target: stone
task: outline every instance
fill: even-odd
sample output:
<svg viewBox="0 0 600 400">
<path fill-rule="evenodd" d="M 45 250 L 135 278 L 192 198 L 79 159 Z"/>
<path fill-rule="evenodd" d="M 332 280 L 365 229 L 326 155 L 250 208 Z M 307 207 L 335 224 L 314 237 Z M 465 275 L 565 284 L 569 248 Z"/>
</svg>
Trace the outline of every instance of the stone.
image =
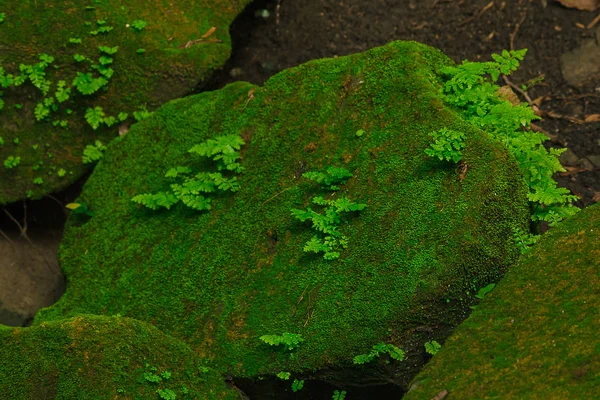
<svg viewBox="0 0 600 400">
<path fill-rule="evenodd" d="M 587 158 L 581 158 L 579 162 L 579 166 L 584 169 L 590 171 L 594 169 L 594 164 Z"/>
<path fill-rule="evenodd" d="M 80 315 L 76 317 L 25 328 L 12 328 L 0 325 L 0 357 L 3 361 L 0 376 L 1 396 L 6 399 L 63 399 L 159 398 L 158 389 L 166 396 L 173 392 L 170 398 L 219 399 L 239 399 L 238 393 L 227 387 L 221 375 L 212 369 L 206 368 L 188 345 L 162 332 L 151 324 L 119 316 Z"/>
<path fill-rule="evenodd" d="M 1 75 L 21 75 L 19 64 L 38 65 L 37 69 L 45 69 L 44 76 L 37 72 L 34 78 L 41 90 L 28 81 L 17 87 L 2 88 L 4 106 L 0 113 L 0 135 L 8 145 L 0 146 L 0 164 L 10 156 L 19 156 L 22 162 L 13 169 L 0 168 L 0 206 L 26 198 L 37 199 L 67 187 L 89 171 L 89 166 L 82 163 L 83 149 L 97 140 L 105 143 L 119 136 L 118 113 L 128 113 L 128 123 L 136 122 L 134 115 L 144 106 L 150 112 L 167 101 L 184 96 L 201 82 L 208 80 L 214 70 L 221 68 L 230 55 L 231 47 L 228 26 L 251 0 L 237 0 L 229 2 L 198 2 L 184 0 L 147 6 L 142 3 L 125 6 L 119 0 L 107 0 L 87 7 L 73 1 L 57 0 L 42 8 L 35 0 L 24 0 L 3 4 L 2 11 L 6 16 L 0 26 Z M 78 74 L 90 74 L 88 79 L 107 79 L 109 83 L 92 94 L 83 95 L 73 83 Z M 94 128 L 87 121 L 87 112 L 101 106 L 105 118 L 114 117 Z M 59 81 L 64 81 L 64 88 L 71 91 L 68 99 L 61 104 L 56 96 Z M 141 15 L 147 26 L 131 24 L 135 20 L 142 20 Z M 62 168 L 68 172 L 61 177 L 55 172 Z M 80 62 L 74 59 L 76 54 L 88 58 Z M 12 146 L 14 138 L 19 138 L 20 145 Z M 213 28 L 217 28 L 206 38 L 201 38 Z M 43 178 L 40 184 L 34 184 L 35 178 Z M 43 101 L 53 101 L 52 105 L 44 106 Z M 107 50 L 101 51 L 99 46 L 105 46 Z"/>
<path fill-rule="evenodd" d="M 466 317 L 476 289 L 498 278 L 517 261 L 519 253 L 512 240 L 513 229 L 529 227 L 528 191 L 515 160 L 501 144 L 462 119 L 458 113 L 444 106 L 439 94 L 440 77 L 436 72 L 453 62 L 436 49 L 412 42 L 397 41 L 365 52 L 332 59 L 319 59 L 279 72 L 261 87 L 238 81 L 218 90 L 174 100 L 157 109 L 152 116 L 132 126 L 127 134 L 110 143 L 102 160 L 85 185 L 80 200 L 96 214 L 87 221 L 68 222 L 60 252 L 60 264 L 70 283 L 61 301 L 37 313 L 33 326 L 79 314 L 122 315 L 154 324 L 163 332 L 189 344 L 197 355 L 210 361 L 212 367 L 241 379 L 286 372 L 310 371 L 311 379 L 329 379 L 360 384 L 393 382 L 404 388 L 422 366 L 423 328 L 441 341 Z M 180 204 L 168 210 L 151 210 L 131 201 L 135 195 L 169 190 L 172 181 L 164 175 L 173 166 L 188 166 L 195 171 L 216 171 L 215 165 L 189 153 L 190 147 L 226 133 L 243 137 L 238 192 L 208 193 L 212 209 L 198 213 Z M 367 208 L 343 216 L 340 231 L 350 239 L 337 260 L 324 260 L 323 255 L 302 251 L 317 231 L 291 214 L 292 209 L 324 210 L 311 200 L 317 195 L 333 200 L 344 195 Z M 425 151 L 432 142 L 429 132 L 448 126 L 467 134 L 463 168 L 426 156 Z M 355 355 L 368 353 L 379 342 L 393 343 L 406 352 L 407 361 L 392 361 L 385 369 L 348 369 Z M 330 166 L 347 168 L 354 176 L 333 195 L 301 175 L 307 171 L 325 171 Z M 270 346 L 258 338 L 286 332 L 301 335 L 304 340 L 292 351 Z"/>
<path fill-rule="evenodd" d="M 559 159 L 561 163 L 562 164 L 572 166 L 577 165 L 580 159 L 571 149 L 567 148 L 567 149 L 564 153 L 560 155 Z"/>
<path fill-rule="evenodd" d="M 561 71 L 564 78 L 569 84 L 576 87 L 591 86 L 600 84 L 600 43 L 593 38 L 588 40 L 584 40 L 578 48 L 562 55 L 560 58 Z"/>
<path fill-rule="evenodd" d="M 455 399 L 482 398 L 525 398 L 584 399 L 597 397 L 600 362 L 597 337 L 600 326 L 598 315 L 598 289 L 600 285 L 600 203 L 584 209 L 544 234 L 528 253 L 485 298 L 469 318 L 462 323 L 412 383 L 413 388 L 403 400 L 431 399 L 442 390 L 447 390 Z"/>
<path fill-rule="evenodd" d="M 586 158 L 592 163 L 594 167 L 600 168 L 600 155 L 591 155 Z"/>
</svg>

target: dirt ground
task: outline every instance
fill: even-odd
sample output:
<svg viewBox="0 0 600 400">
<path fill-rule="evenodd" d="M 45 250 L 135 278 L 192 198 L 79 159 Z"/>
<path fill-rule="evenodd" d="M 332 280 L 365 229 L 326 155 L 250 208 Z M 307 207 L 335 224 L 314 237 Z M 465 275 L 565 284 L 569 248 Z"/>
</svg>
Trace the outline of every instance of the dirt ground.
<svg viewBox="0 0 600 400">
<path fill-rule="evenodd" d="M 584 122 L 585 118 L 600 113 L 600 78 L 580 87 L 569 86 L 561 74 L 560 57 L 582 45 L 586 41 L 600 40 L 600 22 L 594 27 L 586 28 L 600 12 L 590 12 L 564 8 L 552 0 L 420 0 L 256 0 L 232 24 L 233 55 L 222 70 L 209 81 L 189 93 L 218 89 L 233 81 L 242 80 L 261 85 L 271 76 L 280 71 L 314 59 L 347 55 L 383 45 L 393 40 L 415 40 L 438 48 L 458 63 L 466 58 L 472 61 L 489 60 L 492 53 L 507 49 L 530 49 L 521 67 L 510 80 L 518 86 L 543 75 L 544 82 L 528 90 L 529 99 L 536 102 L 545 118 L 536 124 L 553 138 L 546 146 L 567 147 L 571 150 L 562 160 L 569 170 L 556 176 L 559 183 L 580 197 L 577 206 L 584 207 L 600 201 L 600 122 Z M 40 308 L 52 304 L 64 289 L 64 282 L 56 278 L 51 266 L 56 264 L 56 250 L 65 218 L 61 205 L 75 200 L 84 180 L 64 192 L 37 202 L 27 202 L 27 222 L 32 241 L 39 250 L 31 251 L 31 245 L 23 238 L 16 240 L 20 232 L 8 214 L 0 213 L 0 228 L 12 238 L 11 243 L 0 237 L 0 312 L 7 301 L 12 303 L 0 313 L 0 323 L 15 325 L 28 325 L 31 316 Z M 17 203 L 4 208 L 22 224 L 24 219 L 23 203 Z M 298 395 L 289 393 L 289 399 Z"/>
</svg>

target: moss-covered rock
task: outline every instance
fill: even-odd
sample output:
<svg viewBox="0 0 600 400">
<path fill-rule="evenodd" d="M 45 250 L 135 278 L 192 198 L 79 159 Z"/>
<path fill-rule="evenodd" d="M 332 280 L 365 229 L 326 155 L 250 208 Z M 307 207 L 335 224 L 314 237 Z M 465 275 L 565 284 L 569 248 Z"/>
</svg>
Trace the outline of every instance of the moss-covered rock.
<svg viewBox="0 0 600 400">
<path fill-rule="evenodd" d="M 600 384 L 600 344 L 598 340 L 600 325 L 598 302 L 600 295 L 600 205 L 593 205 L 563 222 L 545 234 L 528 254 L 510 271 L 466 321 L 461 324 L 420 374 L 415 378 L 413 388 L 403 399 L 430 399 L 443 390 L 449 391 L 448 399 L 486 398 L 519 399 L 575 399 L 596 398 Z"/>
<path fill-rule="evenodd" d="M 0 25 L 0 68 L 0 92 L 0 135 L 4 142 L 0 149 L 0 205 L 28 197 L 38 198 L 47 193 L 61 189 L 72 183 L 88 169 L 81 162 L 84 147 L 98 139 L 106 143 L 118 134 L 118 113 L 129 113 L 126 126 L 135 121 L 132 114 L 144 107 L 151 110 L 168 101 L 183 96 L 224 64 L 230 54 L 231 43 L 227 27 L 251 0 L 127 2 L 100 0 L 88 4 L 70 0 L 24 1 L 0 1 L 0 10 L 5 16 Z M 94 78 L 106 78 L 108 83 L 91 95 L 84 95 L 72 86 L 69 100 L 60 103 L 56 95 L 59 81 L 65 81 L 65 89 L 71 86 L 78 73 L 91 73 Z M 101 106 L 106 116 L 116 117 L 117 123 L 110 128 L 103 124 L 95 130 L 85 120 L 86 109 Z M 20 65 L 34 66 L 33 77 L 39 88 L 30 79 L 19 86 L 11 85 L 12 79 L 2 79 L 10 74 L 14 77 L 28 75 Z M 37 122 L 36 107 L 51 98 L 58 110 Z M 2 165 L 11 156 L 20 158 L 20 163 L 12 169 Z M 102 53 L 98 46 L 119 47 L 115 54 Z M 51 63 L 40 61 L 40 53 L 55 58 Z M 41 89 L 46 85 L 45 80 L 50 84 L 45 97 Z M 77 54 L 88 58 L 79 62 L 73 58 Z M 217 28 L 212 34 L 202 39 L 213 27 Z"/>
<path fill-rule="evenodd" d="M 440 83 L 437 70 L 452 61 L 435 49 L 412 42 L 392 42 L 386 46 L 342 58 L 316 60 L 276 74 L 260 88 L 245 82 L 232 83 L 223 89 L 169 102 L 125 135 L 113 141 L 84 188 L 81 199 L 96 215 L 87 221 L 70 218 L 59 255 L 68 283 L 66 295 L 54 306 L 40 311 L 33 324 L 82 313 L 120 314 L 149 322 L 189 344 L 199 356 L 209 358 L 216 369 L 243 378 L 283 371 L 296 372 L 350 367 L 354 355 L 365 353 L 378 342 L 393 343 L 407 352 L 410 361 L 391 364 L 380 372 L 381 383 L 393 377 L 400 384 L 407 384 L 422 364 L 421 356 L 425 330 L 444 338 L 464 317 L 475 290 L 496 279 L 519 257 L 511 237 L 513 227 L 528 227 L 527 189 L 515 163 L 502 146 L 443 106 L 438 94 Z M 214 170 L 214 164 L 192 157 L 187 150 L 204 140 L 227 133 L 241 135 L 247 144 L 242 148 L 243 173 L 239 175 L 240 191 L 213 196 L 213 209 L 200 214 L 180 204 L 170 210 L 152 211 L 131 201 L 136 194 L 156 192 L 170 188 L 164 172 L 177 165 Z M 307 171 L 322 171 L 328 166 L 345 167 L 354 175 L 340 191 L 367 208 L 348 217 L 340 229 L 351 240 L 337 261 L 326 261 L 322 255 L 302 252 L 306 242 L 315 234 L 310 225 L 292 217 L 290 209 L 312 206 L 311 199 L 320 194 L 331 200 L 342 195 L 325 191 L 301 175 Z M 464 168 L 428 157 L 424 152 L 431 142 L 428 132 L 447 126 L 467 134 Z M 291 355 L 259 341 L 259 336 L 285 332 L 301 334 L 304 340 Z"/>
<path fill-rule="evenodd" d="M 16 328 L 0 325 L 0 386 L 2 390 L 0 397 L 13 400 L 62 399 L 142 399 L 175 398 L 158 396 L 157 390 L 166 392 L 171 391 L 180 399 L 238 399 L 237 391 L 227 388 L 221 375 L 203 365 L 188 345 L 162 332 L 150 324 L 129 318 L 109 316 L 82 315 L 68 319 L 44 323 L 34 327 Z"/>
</svg>

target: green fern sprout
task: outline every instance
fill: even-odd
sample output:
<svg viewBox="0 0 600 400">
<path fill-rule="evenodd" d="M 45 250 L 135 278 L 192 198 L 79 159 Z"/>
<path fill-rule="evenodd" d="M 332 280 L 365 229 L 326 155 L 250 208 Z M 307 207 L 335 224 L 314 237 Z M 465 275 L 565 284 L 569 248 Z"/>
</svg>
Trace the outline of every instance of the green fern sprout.
<svg viewBox="0 0 600 400">
<path fill-rule="evenodd" d="M 84 150 L 82 160 L 84 164 L 89 164 L 99 160 L 103 157 L 103 153 L 106 149 L 106 145 L 105 147 L 100 140 L 96 140 L 94 145 L 87 145 Z"/>
<path fill-rule="evenodd" d="M 537 242 L 541 235 L 535 235 L 517 228 L 513 228 L 513 238 L 516 247 L 520 250 L 521 254 L 525 254 L 529 252 L 531 247 Z"/>
<path fill-rule="evenodd" d="M 352 363 L 360 365 L 371 362 L 371 361 L 380 356 L 387 353 L 391 358 L 401 362 L 405 357 L 405 353 L 400 349 L 392 344 L 386 344 L 382 342 L 373 346 L 372 350 L 367 354 L 363 354 L 355 356 Z"/>
<path fill-rule="evenodd" d="M 442 128 L 436 132 L 429 133 L 433 138 L 435 142 L 430 145 L 430 148 L 426 149 L 426 154 L 431 157 L 435 157 L 441 160 L 452 161 L 457 164 L 462 158 L 461 150 L 465 149 L 465 134 L 461 132 L 456 131 L 445 128 Z"/>
<path fill-rule="evenodd" d="M 304 380 L 300 380 L 294 379 L 293 383 L 292 384 L 292 391 L 295 392 L 296 392 L 302 389 L 304 385 Z"/>
<path fill-rule="evenodd" d="M 319 172 L 305 172 L 302 176 L 306 178 L 314 181 L 322 185 L 331 190 L 338 190 L 340 189 L 337 185 L 345 183 L 347 180 L 353 176 L 349 171 L 344 168 L 336 167 L 328 167 L 325 173 Z"/>
<path fill-rule="evenodd" d="M 329 260 L 334 260 L 340 257 L 339 247 L 346 249 L 349 239 L 338 231 L 339 224 L 341 223 L 341 212 L 362 211 L 366 206 L 366 204 L 359 204 L 351 202 L 346 196 L 333 200 L 326 200 L 321 197 L 316 197 L 311 200 L 316 204 L 328 206 L 325 210 L 325 214 L 320 214 L 314 211 L 309 207 L 305 210 L 297 209 L 291 209 L 292 216 L 303 222 L 311 219 L 313 228 L 324 234 L 324 237 L 314 236 L 308 241 L 302 251 L 318 253 L 324 252 L 324 259 Z"/>
<path fill-rule="evenodd" d="M 341 391 L 335 390 L 333 395 L 332 398 L 334 400 L 345 400 L 345 399 L 347 392 L 343 390 Z"/>
<path fill-rule="evenodd" d="M 286 347 L 290 351 L 291 351 L 298 347 L 299 344 L 304 341 L 300 334 L 294 334 L 285 332 L 281 335 L 264 335 L 259 338 L 262 341 L 272 346 L 278 346 L 282 345 Z"/>
<path fill-rule="evenodd" d="M 4 164 L 3 162 L 5 168 L 10 169 L 14 168 L 20 164 L 20 157 L 10 156 L 8 156 L 7 159 L 4 160 Z"/>
<path fill-rule="evenodd" d="M 188 207 L 198 211 L 211 210 L 210 198 L 204 197 L 201 193 L 212 193 L 218 190 L 235 192 L 239 190 L 239 185 L 235 176 L 228 178 L 224 176 L 219 172 L 199 172 L 191 177 L 192 169 L 183 165 L 167 170 L 165 177 L 180 180 L 170 185 L 171 192 L 161 192 L 154 194 L 141 194 L 136 196 L 131 200 L 154 210 L 163 207 L 168 209 L 180 201 Z M 209 158 L 217 162 L 218 170 L 227 170 L 237 172 L 242 172 L 244 168 L 236 161 L 241 157 L 238 151 L 244 143 L 241 137 L 234 135 L 223 135 L 206 141 L 191 148 L 188 152 Z"/>
<path fill-rule="evenodd" d="M 143 20 L 134 20 L 133 22 L 132 20 L 131 27 L 135 29 L 134 30 L 138 31 L 138 32 L 142 30 L 147 26 L 147 22 Z"/>
<path fill-rule="evenodd" d="M 312 199 L 313 203 L 327 207 L 324 214 L 320 214 L 314 211 L 309 207 L 305 210 L 297 209 L 291 209 L 292 216 L 303 222 L 311 219 L 313 228 L 322 233 L 324 237 L 314 236 L 308 241 L 303 249 L 304 252 L 324 253 L 324 259 L 329 260 L 334 260 L 340 257 L 340 247 L 346 249 L 348 242 L 348 238 L 340 233 L 338 229 L 341 222 L 341 213 L 345 212 L 362 211 L 367 205 L 354 203 L 344 196 L 334 200 L 327 200 L 319 196 Z M 328 167 L 326 173 L 316 172 L 307 172 L 302 176 L 324 185 L 327 189 L 334 190 L 339 190 L 337 184 L 345 182 L 352 174 L 344 168 Z"/>
<path fill-rule="evenodd" d="M 433 340 L 425 343 L 424 346 L 427 353 L 433 355 L 437 354 L 441 348 L 441 346 L 437 341 Z"/>
<path fill-rule="evenodd" d="M 276 374 L 277 377 L 282 380 L 289 380 L 291 376 L 291 373 L 289 372 L 280 372 Z"/>
<path fill-rule="evenodd" d="M 108 83 L 107 79 L 105 77 L 93 78 L 91 73 L 85 73 L 77 72 L 77 75 L 72 82 L 72 86 L 76 87 L 79 92 L 84 95 L 90 95 L 96 92 Z"/>
</svg>

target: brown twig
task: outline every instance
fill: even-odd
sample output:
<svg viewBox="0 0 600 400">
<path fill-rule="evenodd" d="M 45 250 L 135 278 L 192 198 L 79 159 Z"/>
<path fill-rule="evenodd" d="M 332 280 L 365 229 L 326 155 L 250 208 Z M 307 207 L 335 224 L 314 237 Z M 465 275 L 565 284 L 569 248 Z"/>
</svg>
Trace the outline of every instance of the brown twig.
<svg viewBox="0 0 600 400">
<path fill-rule="evenodd" d="M 208 37 L 212 35 L 216 30 L 216 27 L 213 26 L 199 39 L 189 41 L 184 45 L 180 45 L 179 48 L 188 48 L 198 43 L 205 42 L 211 42 L 222 43 L 222 40 L 216 39 L 209 39 Z"/>
<path fill-rule="evenodd" d="M 510 36 L 510 50 L 514 50 L 514 42 L 520 28 L 520 27 L 525 20 L 527 15 L 527 9 L 526 9 L 518 23 L 516 25 L 514 30 Z"/>
<path fill-rule="evenodd" d="M 477 13 L 476 14 L 460 23 L 459 26 L 462 26 L 473 21 L 474 20 L 478 18 L 495 5 L 495 1 L 493 0 L 484 7 Z"/>
<path fill-rule="evenodd" d="M 527 92 L 522 89 L 515 84 L 510 81 L 506 75 L 502 75 L 503 79 L 507 85 L 508 85 L 512 88 L 520 93 L 532 107 L 536 113 L 540 109 L 535 105 L 530 97 Z"/>
<path fill-rule="evenodd" d="M 600 22 L 600 14 L 594 18 L 586 27 L 586 29 L 592 29 L 597 24 Z"/>
</svg>

